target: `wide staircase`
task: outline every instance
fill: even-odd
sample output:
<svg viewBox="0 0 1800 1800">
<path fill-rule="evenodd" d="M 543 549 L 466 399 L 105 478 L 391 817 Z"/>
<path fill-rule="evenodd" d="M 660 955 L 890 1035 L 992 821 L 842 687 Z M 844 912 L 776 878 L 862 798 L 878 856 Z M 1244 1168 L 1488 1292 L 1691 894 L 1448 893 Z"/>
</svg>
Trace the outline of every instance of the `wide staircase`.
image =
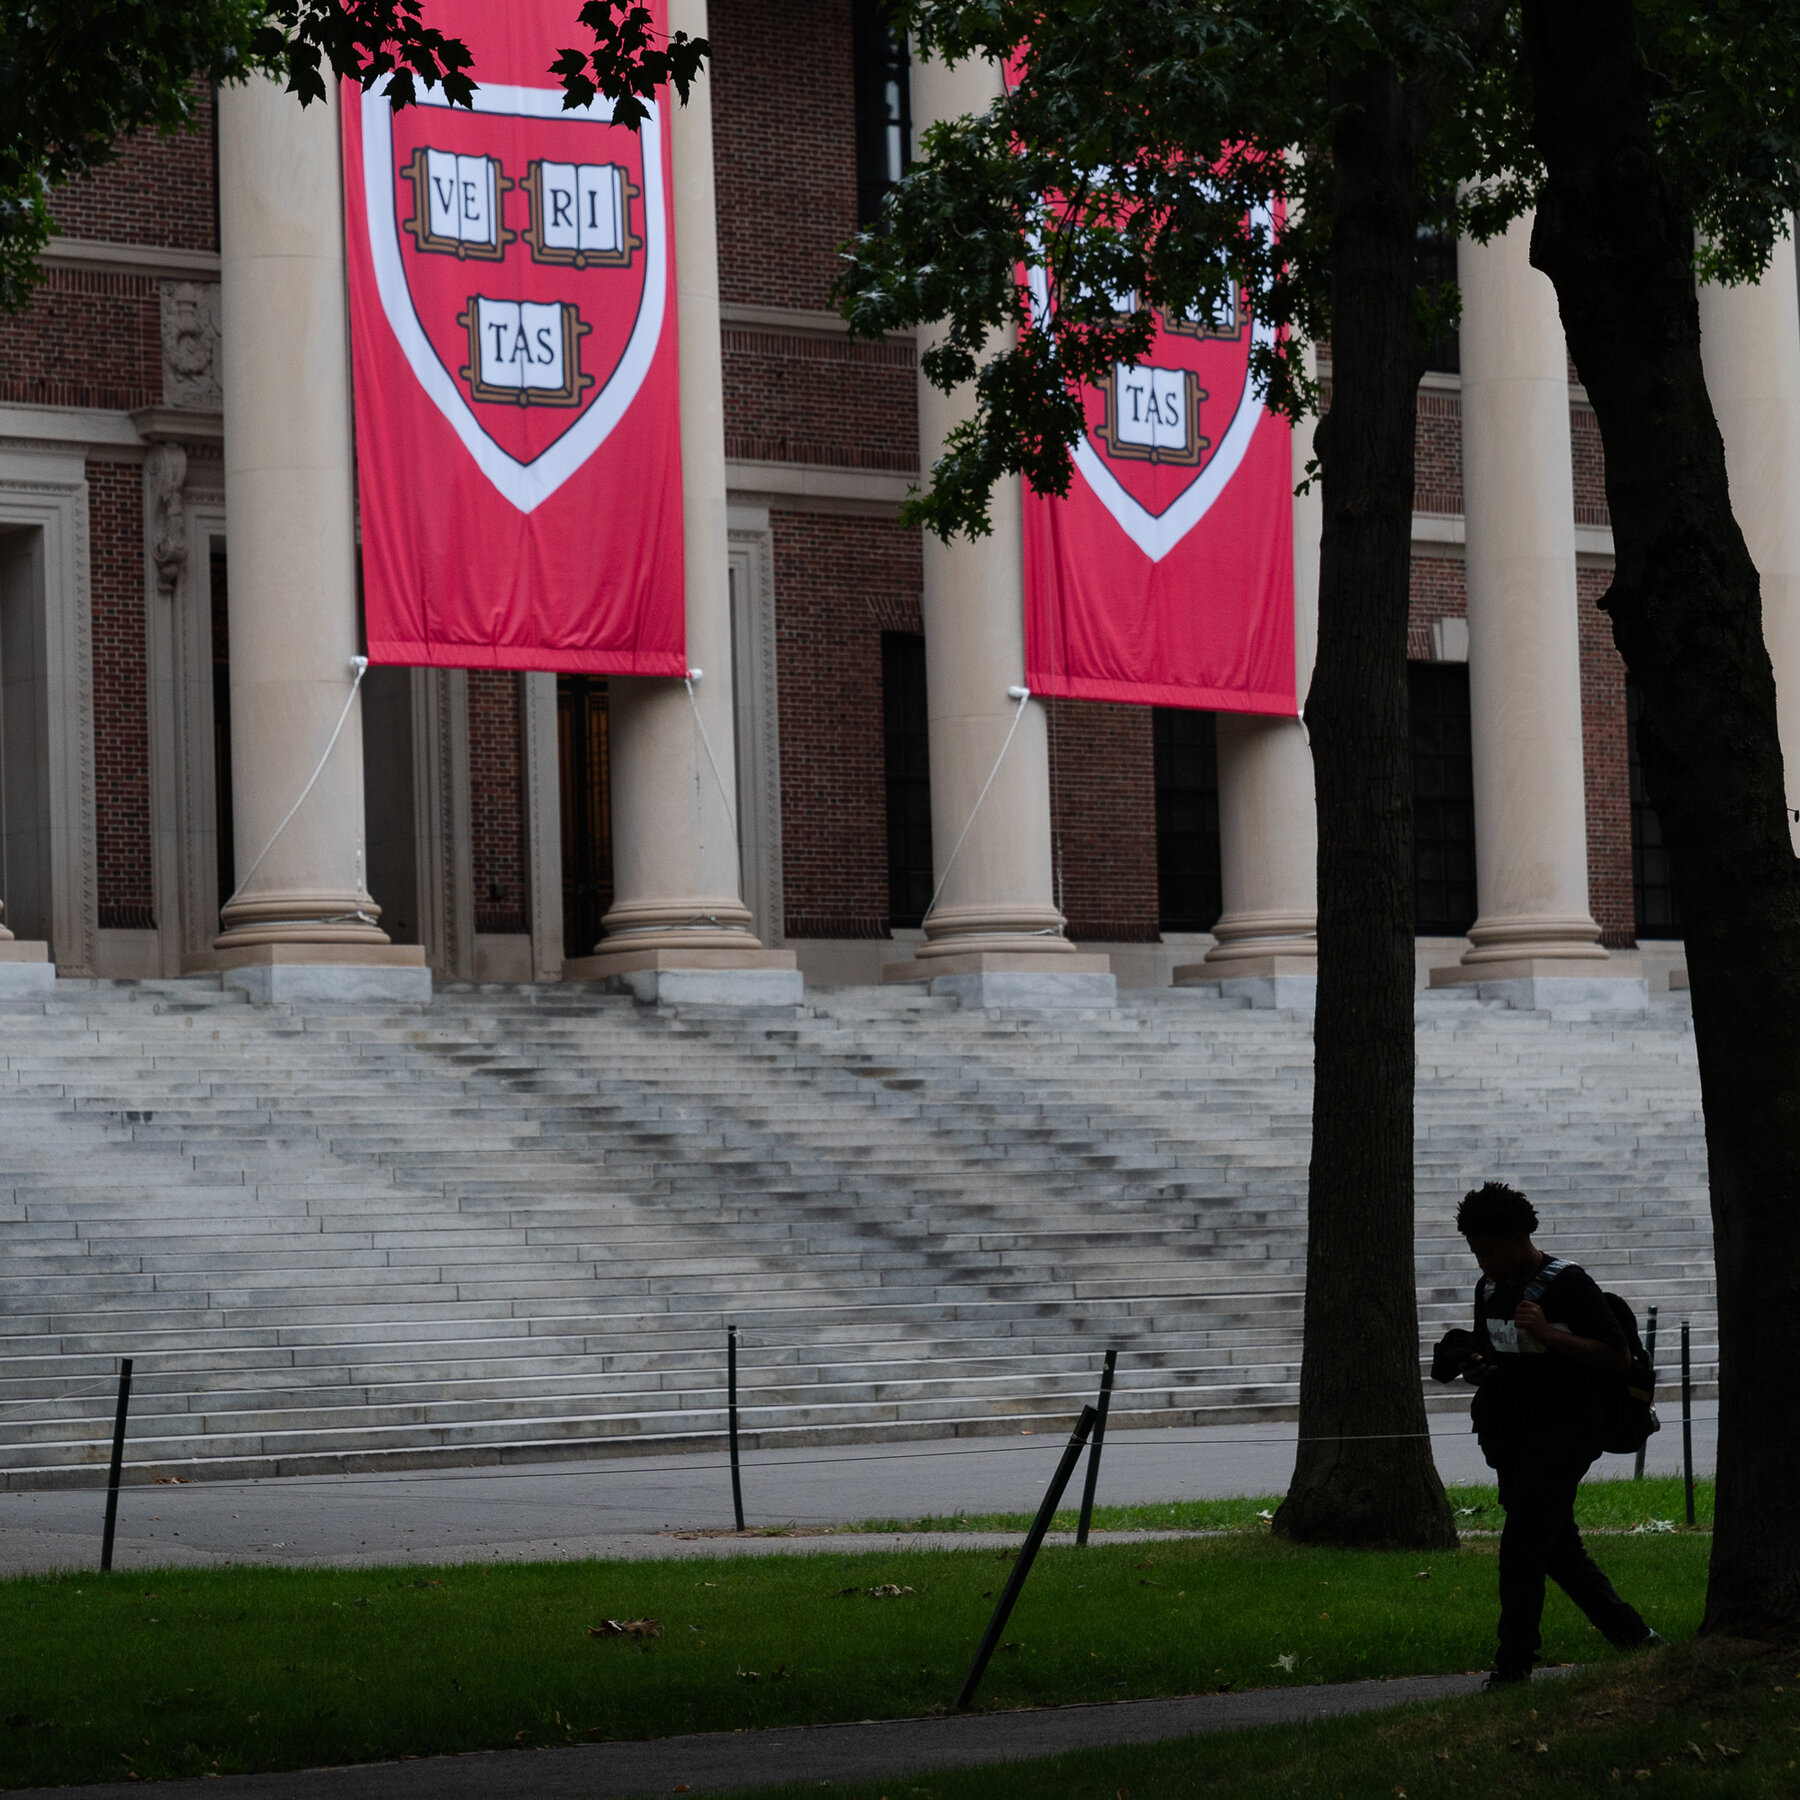
<svg viewBox="0 0 1800 1800">
<path fill-rule="evenodd" d="M 0 1485 L 61 1486 L 103 1479 L 119 1357 L 135 1359 L 129 1454 L 134 1478 L 199 1478 L 535 1460 L 718 1444 L 725 1429 L 726 1328 L 738 1327 L 745 1442 L 762 1445 L 1058 1429 L 1094 1387 L 1104 1349 L 1119 1348 L 1115 1427 L 1291 1416 L 1298 1386 L 1311 1076 L 1311 1021 L 1176 992 L 1127 996 L 1114 1011 L 968 1013 L 917 993 L 842 989 L 781 1012 L 658 1011 L 577 988 L 444 988 L 428 1009 L 261 1009 L 201 982 L 61 983 L 49 1004 L 0 1008 Z M 1467 1314 L 1473 1271 L 1451 1214 L 1470 1182 L 1497 1174 L 1535 1196 L 1554 1251 L 1576 1257 L 1638 1306 L 1660 1306 L 1664 1372 L 1677 1318 L 1692 1318 L 1698 1391 L 1713 1392 L 1716 1342 L 1703 1135 L 1691 1022 L 1683 1000 L 1659 999 L 1648 1014 L 1579 1021 L 1434 994 L 1418 1004 L 1418 1274 L 1424 1343 Z"/>
</svg>

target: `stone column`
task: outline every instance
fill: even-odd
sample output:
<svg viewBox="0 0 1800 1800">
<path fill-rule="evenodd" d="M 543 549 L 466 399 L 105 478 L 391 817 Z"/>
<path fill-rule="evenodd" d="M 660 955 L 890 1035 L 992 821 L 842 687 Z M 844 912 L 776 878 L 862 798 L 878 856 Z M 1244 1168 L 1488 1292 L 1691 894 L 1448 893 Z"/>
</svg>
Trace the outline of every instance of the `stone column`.
<svg viewBox="0 0 1800 1800">
<path fill-rule="evenodd" d="M 1248 998 L 1253 1005 L 1310 1007 L 1316 996 L 1317 959 L 1316 916 L 1317 818 L 1310 744 L 1302 721 L 1222 711 L 1217 726 L 1223 912 L 1213 930 L 1217 942 L 1203 963 L 1175 969 L 1175 985 L 1219 983 L 1224 993 Z M 1296 690 L 1303 708 L 1316 652 L 1322 497 L 1317 480 L 1293 502 Z M 1292 470 L 1297 488 L 1312 454 L 1313 422 L 1293 430 Z"/>
<path fill-rule="evenodd" d="M 783 1003 L 799 1001 L 802 986 L 793 952 L 764 951 L 742 898 L 736 820 L 735 744 L 717 246 L 709 73 L 701 73 L 685 106 L 666 92 L 671 115 L 682 462 L 687 651 L 694 702 L 679 680 L 614 677 L 609 682 L 615 900 L 594 955 L 564 963 L 565 978 L 617 980 L 644 1000 Z M 671 0 L 670 29 L 706 34 L 706 0 Z"/>
<path fill-rule="evenodd" d="M 1024 680 L 1022 501 L 1018 477 L 999 483 L 991 500 L 992 534 L 979 540 L 924 538 L 922 610 L 926 644 L 934 866 L 940 889 L 916 960 L 887 965 L 886 980 L 931 979 L 933 992 L 955 993 L 967 1004 L 1109 1003 L 1117 991 L 1107 956 L 1077 954 L 1055 903 L 1046 711 L 1035 698 L 1020 705 L 1012 693 Z M 973 58 L 951 69 L 936 61 L 914 62 L 911 107 L 918 134 L 938 120 L 979 113 L 1002 91 L 998 67 Z M 921 378 L 918 385 L 922 468 L 930 468 L 950 430 L 973 411 L 973 388 L 948 396 Z"/>
<path fill-rule="evenodd" d="M 1567 353 L 1553 288 L 1529 263 L 1530 220 L 1526 217 L 1488 245 L 1460 242 L 1462 401 L 1471 708 L 1479 914 L 1461 965 L 1431 971 L 1432 986 L 1474 982 L 1521 1006 L 1573 1001 L 1643 1005 L 1641 981 L 1595 978 L 1624 974 L 1609 959 L 1589 911 L 1573 496 Z"/>
<path fill-rule="evenodd" d="M 351 696 L 356 638 L 356 581 L 350 367 L 337 97 L 304 109 L 272 80 L 258 77 L 219 92 L 222 363 L 230 573 L 229 595 L 234 836 L 242 892 L 225 907 L 212 963 L 257 997 L 428 998 L 430 981 L 418 946 L 390 946 L 366 886 L 361 717 L 354 703 L 311 791 L 288 822 Z"/>
<path fill-rule="evenodd" d="M 1793 241 L 1777 241 L 1770 267 L 1756 283 L 1730 287 L 1704 285 L 1699 293 L 1703 359 L 1708 389 L 1725 444 L 1733 509 L 1760 576 L 1765 640 L 1775 671 L 1780 735 L 1790 808 L 1800 807 L 1800 310 Z M 1789 815 L 1795 848 L 1800 852 L 1800 824 Z"/>
</svg>

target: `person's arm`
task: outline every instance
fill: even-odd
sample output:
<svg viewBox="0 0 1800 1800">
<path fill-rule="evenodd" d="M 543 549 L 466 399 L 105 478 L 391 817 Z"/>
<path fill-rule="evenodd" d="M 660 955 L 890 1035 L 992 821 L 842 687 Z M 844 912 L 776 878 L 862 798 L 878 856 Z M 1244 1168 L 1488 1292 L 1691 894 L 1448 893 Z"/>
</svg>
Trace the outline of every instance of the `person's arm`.
<svg viewBox="0 0 1800 1800">
<path fill-rule="evenodd" d="M 1579 1335 L 1552 1325 L 1536 1302 L 1521 1301 L 1514 1311 L 1514 1322 L 1519 1329 L 1550 1350 L 1588 1366 L 1623 1373 L 1630 1365 L 1630 1353 L 1624 1343 Z"/>
</svg>

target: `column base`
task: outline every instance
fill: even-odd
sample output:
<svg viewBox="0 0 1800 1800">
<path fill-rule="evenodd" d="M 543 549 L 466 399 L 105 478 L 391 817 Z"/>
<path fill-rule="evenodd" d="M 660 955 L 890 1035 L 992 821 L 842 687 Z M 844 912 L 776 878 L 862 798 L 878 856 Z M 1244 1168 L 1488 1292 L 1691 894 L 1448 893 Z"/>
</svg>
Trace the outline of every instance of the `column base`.
<svg viewBox="0 0 1800 1800">
<path fill-rule="evenodd" d="M 183 959 L 184 973 L 219 973 L 224 989 L 244 991 L 253 1004 L 322 1002 L 429 1003 L 434 990 L 421 945 L 330 943 L 278 943 L 234 946 Z"/>
<path fill-rule="evenodd" d="M 1512 959 L 1460 964 L 1430 970 L 1429 989 L 1473 989 L 1478 999 L 1503 1001 L 1512 1008 L 1526 1010 L 1576 1007 L 1601 1010 L 1641 1011 L 1648 1006 L 1648 982 L 1641 976 L 1619 968 L 1616 972 L 1600 959 L 1525 956 Z"/>
<path fill-rule="evenodd" d="M 1172 985 L 1182 988 L 1218 988 L 1223 999 L 1240 1001 L 1257 1010 L 1316 1011 L 1317 995 L 1317 953 L 1274 953 L 1256 957 L 1238 953 L 1222 961 L 1209 957 L 1204 963 L 1180 965 L 1173 970 Z"/>
<path fill-rule="evenodd" d="M 609 993 L 627 993 L 643 1004 L 781 1007 L 799 1005 L 804 998 L 804 982 L 794 951 L 698 946 L 693 948 L 604 951 L 563 963 L 563 979 L 601 982 Z"/>
<path fill-rule="evenodd" d="M 1050 958 L 1042 954 L 1011 951 L 967 951 L 887 964 L 883 971 L 883 983 L 926 982 L 931 996 L 956 998 L 964 1007 L 1113 1007 L 1117 1002 L 1117 984 L 1107 955 L 1070 952 Z"/>
<path fill-rule="evenodd" d="M 39 997 L 54 990 L 57 978 L 55 965 L 50 961 L 47 942 L 36 940 L 18 940 L 9 936 L 0 940 L 0 999 Z"/>
<path fill-rule="evenodd" d="M 1258 912 L 1243 911 L 1221 915 L 1212 928 L 1215 943 L 1204 959 L 1213 966 L 1262 962 L 1268 959 L 1317 959 L 1316 912 L 1312 910 L 1269 910 Z"/>
</svg>

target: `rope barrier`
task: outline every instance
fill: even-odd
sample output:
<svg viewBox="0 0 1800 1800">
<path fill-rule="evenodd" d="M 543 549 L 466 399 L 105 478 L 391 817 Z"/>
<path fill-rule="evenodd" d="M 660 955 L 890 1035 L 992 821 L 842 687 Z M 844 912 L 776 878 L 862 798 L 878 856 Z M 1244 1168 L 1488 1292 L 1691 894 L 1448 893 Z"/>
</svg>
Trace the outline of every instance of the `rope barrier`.
<svg viewBox="0 0 1800 1800">
<path fill-rule="evenodd" d="M 625 1473 L 668 1476 L 681 1472 L 665 1468 L 645 1469 L 642 1464 L 660 1453 L 649 1451 L 621 1457 L 584 1459 L 576 1466 L 537 1467 L 357 1475 L 318 1474 L 213 1480 L 201 1477 L 135 1485 L 192 1487 L 212 1492 L 247 1491 L 272 1485 L 327 1484 L 335 1488 L 550 1479 L 615 1479 Z M 1419 1433 L 1327 1435 L 1302 1439 L 1281 1437 L 1174 1439 L 1161 1435 L 1168 1428 L 1123 1431 L 1108 1437 L 1109 1453 L 1137 1450 L 1177 1450 L 1189 1453 L 1220 1447 L 1297 1447 L 1303 1443 L 1391 1442 L 1446 1439 L 1468 1435 L 1466 1423 L 1449 1429 Z M 920 1451 L 879 1451 L 839 1456 L 779 1456 L 765 1459 L 748 1452 L 742 1464 L 746 1470 L 831 1467 L 859 1463 L 933 1460 L 952 1456 L 1026 1454 L 1055 1447 L 1057 1427 L 1050 1427 L 1027 1443 L 974 1443 L 952 1449 Z M 92 1487 L 32 1487 L 14 1491 L 50 1494 L 92 1493 Z M 717 1455 L 726 1455 L 726 1432 L 689 1434 L 718 1441 Z M 693 1452 L 670 1451 L 659 1454 L 686 1462 Z"/>
<path fill-rule="evenodd" d="M 315 787 L 343 730 L 369 667 L 369 658 L 359 655 L 351 658 L 350 666 L 354 673 L 352 688 L 316 766 L 297 799 L 221 909 L 225 911 L 240 898 L 265 859 Z M 352 914 L 342 915 L 339 923 L 352 919 L 375 923 L 366 915 L 358 911 Z"/>
<path fill-rule="evenodd" d="M 1014 686 L 1007 691 L 1017 703 L 1014 716 L 995 762 L 947 861 L 921 922 L 933 913 L 959 853 L 997 775 L 1032 696 L 1028 687 Z"/>
<path fill-rule="evenodd" d="M 693 683 L 703 678 L 703 669 L 690 669 L 684 677 L 684 685 L 705 750 L 723 801 L 735 841 L 738 830 L 733 796 L 728 791 L 698 704 Z"/>
<path fill-rule="evenodd" d="M 116 1387 L 116 1376 L 109 1376 L 103 1380 L 84 1388 L 54 1396 L 42 1396 L 30 1399 L 5 1402 L 0 1400 L 0 1413 L 14 1413 L 24 1408 L 35 1406 L 54 1406 L 68 1401 L 111 1392 Z"/>
</svg>

